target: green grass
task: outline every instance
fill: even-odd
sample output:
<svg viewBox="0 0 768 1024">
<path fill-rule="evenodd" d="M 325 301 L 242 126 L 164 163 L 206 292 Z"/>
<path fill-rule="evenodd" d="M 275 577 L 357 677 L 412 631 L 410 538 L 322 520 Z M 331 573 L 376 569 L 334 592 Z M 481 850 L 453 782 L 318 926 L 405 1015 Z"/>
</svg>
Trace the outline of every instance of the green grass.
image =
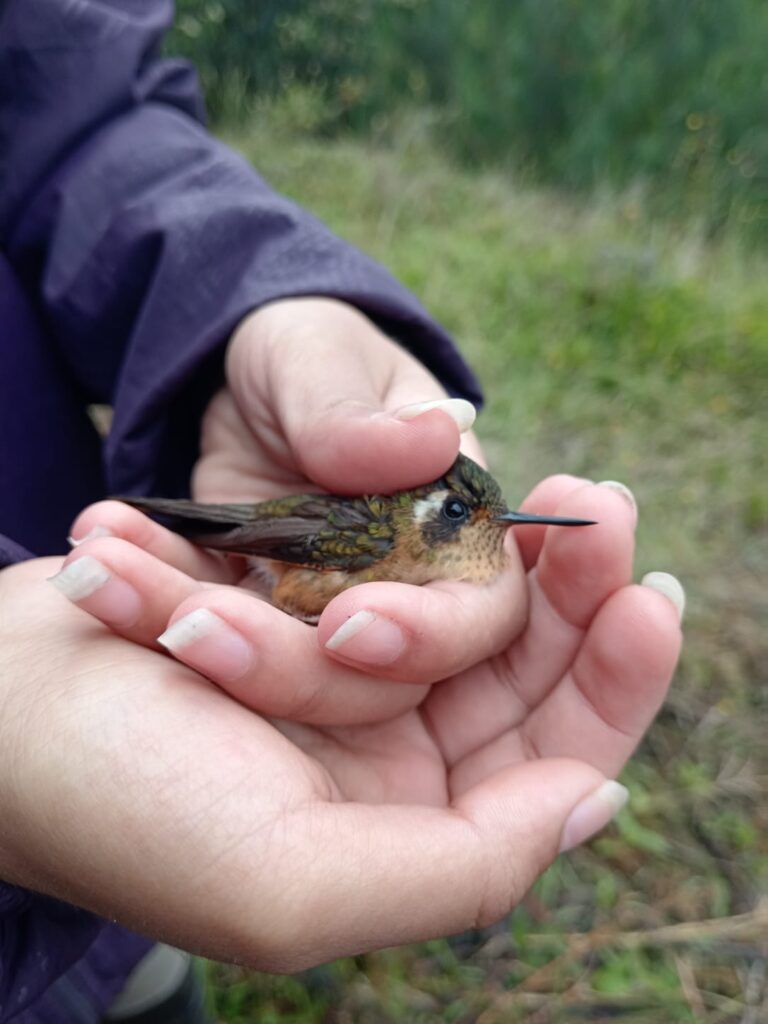
<svg viewBox="0 0 768 1024">
<path fill-rule="evenodd" d="M 515 1022 L 631 1020 L 650 1024 L 768 1020 L 766 922 L 728 923 L 726 917 L 756 912 L 768 886 L 767 644 L 768 480 L 765 398 L 768 368 L 768 265 L 730 240 L 714 248 L 702 242 L 693 224 L 685 233 L 651 222 L 635 198 L 604 196 L 582 205 L 493 176 L 473 177 L 455 170 L 420 143 L 418 130 L 405 135 L 398 150 L 296 139 L 276 131 L 267 119 L 233 139 L 267 178 L 392 269 L 452 331 L 486 386 L 488 405 L 478 424 L 494 469 L 512 500 L 549 472 L 563 471 L 628 482 L 639 501 L 638 573 L 659 568 L 677 573 L 688 590 L 685 655 L 668 703 L 624 777 L 632 792 L 631 805 L 602 837 L 556 864 L 508 921 L 491 932 L 355 958 L 290 979 L 247 974 L 239 968 L 212 967 L 219 1016 L 229 1022 Z M 684 922 L 710 922 L 683 934 L 663 929 Z"/>
</svg>

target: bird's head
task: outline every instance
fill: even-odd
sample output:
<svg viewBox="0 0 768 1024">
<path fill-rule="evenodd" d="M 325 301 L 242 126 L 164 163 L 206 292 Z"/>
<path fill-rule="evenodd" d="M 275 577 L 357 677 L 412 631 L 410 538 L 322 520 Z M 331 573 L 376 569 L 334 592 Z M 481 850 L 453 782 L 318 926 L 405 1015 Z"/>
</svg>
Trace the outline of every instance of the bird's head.
<svg viewBox="0 0 768 1024">
<path fill-rule="evenodd" d="M 503 545 L 506 528 L 516 523 L 533 523 L 563 525 L 590 525 L 590 521 L 530 514 L 510 511 L 497 482 L 486 470 L 464 455 L 460 455 L 445 476 L 430 484 L 395 496 L 398 509 L 398 519 L 403 523 L 413 552 L 445 567 L 447 577 L 477 580 L 490 579 L 499 572 L 503 564 Z"/>
</svg>

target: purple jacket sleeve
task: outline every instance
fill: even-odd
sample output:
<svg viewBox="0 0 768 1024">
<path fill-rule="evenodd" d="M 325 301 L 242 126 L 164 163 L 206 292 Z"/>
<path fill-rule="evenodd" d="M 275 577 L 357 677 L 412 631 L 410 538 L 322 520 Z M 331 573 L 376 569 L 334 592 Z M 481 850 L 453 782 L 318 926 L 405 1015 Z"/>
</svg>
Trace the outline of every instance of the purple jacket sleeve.
<svg viewBox="0 0 768 1024">
<path fill-rule="evenodd" d="M 0 534 L 0 569 L 33 557 L 31 553 L 23 547 L 4 535 Z"/>
<path fill-rule="evenodd" d="M 196 453 L 200 413 L 220 378 L 222 347 L 235 325 L 250 310 L 276 298 L 306 294 L 330 295 L 356 305 L 420 358 L 451 392 L 479 401 L 477 384 L 444 332 L 388 273 L 291 202 L 275 194 L 244 160 L 213 139 L 198 121 L 202 109 L 193 74 L 182 62 L 157 59 L 157 46 L 172 13 L 170 0 L 5 0 L 0 27 L 0 147 L 6 154 L 0 179 L 0 240 L 29 292 L 38 298 L 51 331 L 88 397 L 115 405 L 115 418 L 106 453 L 108 487 L 122 491 L 183 491 Z"/>
</svg>

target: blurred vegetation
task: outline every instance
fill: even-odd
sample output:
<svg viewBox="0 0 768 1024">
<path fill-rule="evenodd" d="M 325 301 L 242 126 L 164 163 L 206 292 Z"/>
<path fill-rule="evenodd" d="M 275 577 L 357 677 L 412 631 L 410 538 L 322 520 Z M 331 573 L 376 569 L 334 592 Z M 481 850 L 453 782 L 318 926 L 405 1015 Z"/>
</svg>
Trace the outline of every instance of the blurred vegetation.
<svg viewBox="0 0 768 1024">
<path fill-rule="evenodd" d="M 169 48 L 192 58 L 200 68 L 215 121 L 242 119 L 265 99 L 282 98 L 283 116 L 303 129 L 327 136 L 351 131 L 387 135 L 405 108 L 431 111 L 430 130 L 447 152 L 472 166 L 502 164 L 549 183 L 583 190 L 605 185 L 644 190 L 648 207 L 668 216 L 696 218 L 709 233 L 731 225 L 758 241 L 768 237 L 768 5 L 762 0 L 520 0 L 355 0 L 179 0 L 177 24 Z"/>
<path fill-rule="evenodd" d="M 291 978 L 276 978 L 225 966 L 211 966 L 217 1013 L 228 1024 L 563 1024 L 625 1020 L 634 1024 L 761 1024 L 768 1019 L 768 651 L 765 628 L 768 617 L 768 451 L 765 434 L 765 382 L 768 377 L 768 257 L 746 254 L 732 239 L 706 243 L 699 234 L 648 222 L 630 195 L 580 203 L 494 172 L 468 173 L 451 165 L 424 140 L 418 116 L 393 148 L 350 139 L 331 142 L 287 134 L 280 103 L 228 137 L 270 181 L 390 267 L 452 331 L 485 385 L 488 403 L 477 425 L 493 467 L 511 500 L 524 495 L 544 474 L 563 471 L 630 483 L 639 501 L 638 574 L 658 568 L 679 574 L 688 592 L 685 655 L 667 704 L 622 778 L 632 791 L 630 804 L 600 838 L 557 862 L 513 915 L 491 930 L 344 960 Z"/>
</svg>

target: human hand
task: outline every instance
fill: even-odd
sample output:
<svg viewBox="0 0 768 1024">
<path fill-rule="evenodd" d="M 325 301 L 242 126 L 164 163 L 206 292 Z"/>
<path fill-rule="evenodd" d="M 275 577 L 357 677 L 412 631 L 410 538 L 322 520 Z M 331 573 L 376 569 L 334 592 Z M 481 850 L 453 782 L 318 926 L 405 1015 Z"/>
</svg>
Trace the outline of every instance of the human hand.
<svg viewBox="0 0 768 1024">
<path fill-rule="evenodd" d="M 202 454 L 193 477 L 193 492 L 199 500 L 252 500 L 323 488 L 331 491 L 361 493 L 420 484 L 439 476 L 455 460 L 462 430 L 472 422 L 474 411 L 467 401 L 449 400 L 433 376 L 401 347 L 390 341 L 355 309 L 323 298 L 278 301 L 250 315 L 235 333 L 227 351 L 227 387 L 214 398 L 202 422 Z M 331 719 L 339 725 L 362 716 L 388 717 L 420 699 L 419 691 L 403 692 L 357 683 L 354 701 L 346 701 Z M 518 558 L 511 557 L 496 608 L 478 607 L 475 615 L 493 616 L 497 629 L 485 631 L 489 637 L 519 627 L 526 613 L 526 587 Z M 79 538 L 93 526 L 111 525 L 114 532 L 152 550 L 152 534 L 134 520 L 122 521 L 113 508 L 96 506 L 76 523 L 73 532 Z M 193 558 L 192 575 L 212 582 L 249 585 L 245 559 L 211 555 Z M 461 437 L 463 450 L 482 463 L 480 447 L 470 432 Z M 261 609 L 273 638 L 282 637 L 287 627 Z M 329 673 L 323 658 L 311 675 L 318 680 Z M 473 657 L 479 659 L 493 652 L 477 643 Z M 361 697 L 376 690 L 375 702 L 362 706 Z M 475 593 L 470 589 L 464 600 L 472 606 Z M 278 659 L 290 675 L 289 663 L 283 655 Z M 422 413 L 423 404 L 439 406 Z"/>
<path fill-rule="evenodd" d="M 489 588 L 436 584 L 418 590 L 387 583 L 352 589 L 332 602 L 321 621 L 318 638 L 332 656 L 357 669 L 379 676 L 421 684 L 458 676 L 461 681 L 430 696 L 430 706 L 445 704 L 449 692 L 467 693 L 490 673 L 506 680 L 523 666 L 522 677 L 539 661 L 538 685 L 531 688 L 523 681 L 520 692 L 541 700 L 552 688 L 555 713 L 562 711 L 561 683 L 578 653 L 585 632 L 610 597 L 616 622 L 631 622 L 655 597 L 646 591 L 630 588 L 635 511 L 605 493 L 585 491 L 586 513 L 559 504 L 582 483 L 563 477 L 546 482 L 521 506 L 528 511 L 593 516 L 600 525 L 586 532 L 526 527 L 508 534 L 508 570 Z M 392 432 L 374 458 L 358 463 L 372 441 L 382 442 L 380 409 L 441 392 L 428 373 L 397 347 L 386 343 L 363 317 L 340 304 L 311 299 L 279 303 L 248 318 L 230 346 L 229 384 L 241 424 L 241 479 L 263 466 L 266 450 L 279 465 L 309 465 L 308 477 L 331 490 L 386 488 L 377 474 L 394 472 L 394 485 L 405 486 L 431 478 L 420 463 L 414 482 L 398 476 L 421 448 L 406 449 L 416 435 Z M 214 495 L 229 492 L 225 452 L 237 449 L 210 429 L 210 452 L 200 462 Z M 634 727 L 637 739 L 659 705 L 666 685 L 645 692 Z M 435 426 L 445 429 L 445 416 L 422 416 L 429 450 L 434 457 L 441 445 Z M 680 640 L 676 640 L 660 647 L 667 669 L 658 675 L 668 683 Z M 466 435 L 465 446 L 473 457 L 483 460 L 474 437 Z M 369 432 L 367 443 L 355 444 L 358 419 Z M 264 630 L 253 627 L 252 640 L 261 649 Z M 533 606 L 524 637 L 518 638 L 531 602 Z M 237 694 L 248 703 L 253 695 L 237 685 Z M 345 402 L 348 394 L 362 395 L 362 403 Z M 250 428 L 250 451 L 245 441 L 244 421 Z M 277 449 L 266 442 L 276 435 L 281 440 Z M 522 564 L 512 537 L 516 535 L 522 551 Z M 549 546 L 537 567 L 545 536 Z M 241 613 L 249 631 L 247 603 Z M 496 698 L 504 705 L 504 682 Z M 300 488 L 300 480 L 290 479 L 290 488 Z M 314 678 L 328 678 L 325 666 Z M 510 722 L 508 705 L 500 720 Z"/>
<path fill-rule="evenodd" d="M 122 505 L 98 505 L 84 512 L 72 530 L 79 539 L 94 525 L 108 526 L 116 537 L 92 540 L 69 556 L 68 564 L 86 554 L 108 567 L 113 582 L 133 587 L 127 617 L 125 596 L 104 585 L 79 603 L 137 643 L 151 646 L 170 621 L 176 627 L 165 639 L 178 658 L 193 665 L 239 700 L 268 717 L 317 784 L 311 800 L 286 819 L 286 841 L 306 828 L 310 812 L 317 857 L 309 867 L 298 841 L 274 878 L 283 885 L 292 867 L 316 889 L 308 909 L 303 888 L 288 917 L 301 925 L 271 963 L 297 966 L 340 953 L 454 930 L 503 915 L 562 845 L 573 845 L 606 822 L 621 790 L 601 783 L 618 771 L 662 700 L 679 648 L 679 627 L 674 606 L 651 588 L 630 586 L 634 512 L 615 491 L 563 477 L 544 482 L 523 505 L 526 510 L 594 517 L 601 525 L 582 532 L 531 527 L 519 531 L 520 551 L 509 543 L 511 569 L 486 588 L 440 582 L 421 588 L 375 583 L 346 592 L 329 605 L 316 631 L 243 593 L 217 584 L 237 581 L 224 564 Z M 348 622 L 366 627 L 323 655 L 321 647 Z M 525 632 L 526 604 L 516 599 L 524 565 L 532 601 Z M 325 921 L 300 935 L 320 907 Z M 374 880 L 381 885 L 381 902 L 370 903 Z M 467 821 L 479 842 L 465 846 Z M 491 879 L 483 895 L 475 871 Z M 218 491 L 198 497 L 243 497 Z"/>
<path fill-rule="evenodd" d="M 323 298 L 283 299 L 258 309 L 242 322 L 228 345 L 225 368 L 227 385 L 213 398 L 202 422 L 201 455 L 193 474 L 192 495 L 200 501 L 253 501 L 316 490 L 346 494 L 383 493 L 418 485 L 441 476 L 456 458 L 461 432 L 471 427 L 475 412 L 467 401 L 451 399 L 425 367 L 349 305 Z M 462 447 L 472 458 L 482 459 L 477 440 L 467 434 Z M 438 403 L 437 409 L 422 410 L 423 403 Z"/>
<path fill-rule="evenodd" d="M 420 708 L 376 726 L 340 729 L 267 721 L 235 703 L 180 663 L 114 635 L 63 602 L 42 582 L 58 560 L 32 562 L 0 572 L 0 605 L 6 610 L 0 669 L 7 690 L 0 715 L 0 877 L 76 902 L 150 934 L 221 959 L 237 959 L 267 970 L 294 970 L 338 955 L 448 933 L 503 917 L 561 848 L 580 841 L 610 818 L 618 790 L 603 784 L 627 755 L 663 692 L 678 642 L 677 614 L 669 600 L 647 588 L 611 587 L 608 543 L 589 578 L 580 626 L 558 620 L 557 608 L 575 610 L 572 593 L 551 586 L 580 554 L 561 545 L 571 535 L 563 530 L 523 546 L 525 558 L 537 560 L 542 592 L 553 603 L 537 617 L 537 598 L 515 662 L 511 652 L 433 689 Z M 187 583 L 183 572 L 116 538 L 100 538 L 71 553 L 67 564 L 97 557 L 113 574 L 83 597 L 89 563 L 79 569 L 81 606 L 124 619 L 119 629 L 135 637 L 154 628 Z M 610 521 L 612 543 L 625 546 L 632 524 L 622 499 L 605 488 L 579 487 L 563 479 L 547 482 L 540 504 L 558 501 Z M 196 586 L 171 614 L 177 622 L 189 606 L 212 607 L 230 624 L 228 601 L 259 603 L 243 592 Z M 169 561 L 206 556 L 150 524 Z M 551 659 L 542 665 L 533 631 L 549 625 Z M 268 648 L 263 668 L 262 703 L 269 704 L 272 653 Z M 283 615 L 294 639 L 312 629 Z M 436 586 L 459 608 L 457 584 Z M 518 691 L 503 667 L 514 668 L 528 690 Z M 551 681 L 568 647 L 570 671 Z"/>
</svg>

